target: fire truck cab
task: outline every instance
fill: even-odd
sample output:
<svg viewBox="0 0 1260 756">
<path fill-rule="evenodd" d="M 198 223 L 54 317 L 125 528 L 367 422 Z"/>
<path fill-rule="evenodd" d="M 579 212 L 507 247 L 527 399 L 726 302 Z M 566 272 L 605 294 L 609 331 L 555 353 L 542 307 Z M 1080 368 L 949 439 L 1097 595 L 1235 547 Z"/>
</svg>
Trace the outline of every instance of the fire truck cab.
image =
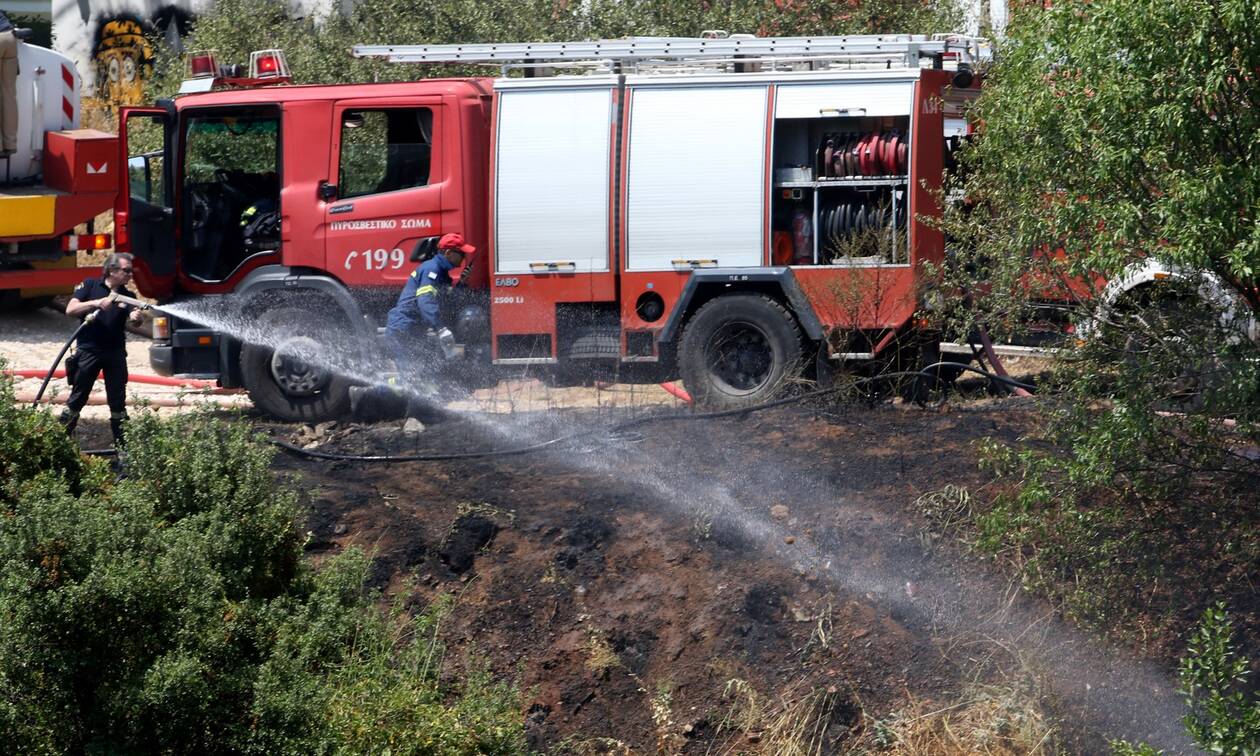
<svg viewBox="0 0 1260 756">
<path fill-rule="evenodd" d="M 960 111 L 984 51 L 977 39 L 900 37 L 782 38 L 645 38 L 569 44 L 356 48 L 356 54 L 406 62 L 577 66 L 577 75 L 422 80 L 409 83 L 239 88 L 193 94 L 122 113 L 122 155 L 136 154 L 117 209 L 118 244 L 137 254 L 137 283 L 148 295 L 188 305 L 160 325 L 151 361 L 160 373 L 217 378 L 224 386 L 245 386 L 261 409 L 288 419 L 321 419 L 346 410 L 348 385 L 374 379 L 356 366 L 415 263 L 442 233 L 459 232 L 479 250 L 456 276 L 464 296 L 446 312 L 466 360 L 484 366 L 634 365 L 653 381 L 679 371 L 693 397 L 711 406 L 738 406 L 763 401 L 811 361 L 877 360 L 902 344 L 920 307 L 922 264 L 943 258 L 942 234 L 923 221 L 936 215 L 948 140 L 966 130 Z"/>
</svg>

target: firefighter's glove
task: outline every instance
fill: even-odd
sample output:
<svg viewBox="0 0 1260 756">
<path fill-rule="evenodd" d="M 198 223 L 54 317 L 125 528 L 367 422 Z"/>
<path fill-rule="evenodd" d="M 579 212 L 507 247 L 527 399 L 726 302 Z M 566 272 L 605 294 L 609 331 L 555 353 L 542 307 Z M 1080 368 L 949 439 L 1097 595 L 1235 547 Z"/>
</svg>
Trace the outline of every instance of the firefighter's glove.
<svg viewBox="0 0 1260 756">
<path fill-rule="evenodd" d="M 444 355 L 445 359 L 451 359 L 457 356 L 457 350 L 453 333 L 447 328 L 441 328 L 436 335 Z"/>
</svg>

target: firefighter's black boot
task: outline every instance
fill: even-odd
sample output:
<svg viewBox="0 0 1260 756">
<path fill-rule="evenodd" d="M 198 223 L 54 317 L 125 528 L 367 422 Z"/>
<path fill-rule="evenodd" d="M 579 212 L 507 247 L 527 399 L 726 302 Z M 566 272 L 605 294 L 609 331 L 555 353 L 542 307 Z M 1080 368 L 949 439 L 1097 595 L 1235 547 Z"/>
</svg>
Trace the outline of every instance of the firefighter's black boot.
<svg viewBox="0 0 1260 756">
<path fill-rule="evenodd" d="M 68 436 L 73 436 L 75 430 L 79 419 L 79 413 L 72 410 L 68 407 L 64 408 L 59 417 L 59 421 L 64 427 Z"/>
<path fill-rule="evenodd" d="M 118 413 L 111 412 L 110 422 L 110 426 L 114 441 L 114 446 L 116 450 L 121 451 L 123 450 L 125 439 L 124 434 L 126 425 L 128 418 L 126 412 Z"/>
</svg>

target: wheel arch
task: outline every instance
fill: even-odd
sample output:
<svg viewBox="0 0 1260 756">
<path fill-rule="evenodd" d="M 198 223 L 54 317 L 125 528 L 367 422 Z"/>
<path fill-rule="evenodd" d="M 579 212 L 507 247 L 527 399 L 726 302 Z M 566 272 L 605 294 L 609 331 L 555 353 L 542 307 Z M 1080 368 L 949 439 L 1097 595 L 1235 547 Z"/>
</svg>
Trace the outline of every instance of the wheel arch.
<svg viewBox="0 0 1260 756">
<path fill-rule="evenodd" d="M 374 333 L 374 329 L 367 320 L 361 308 L 347 287 L 333 277 L 323 274 L 306 272 L 284 266 L 266 266 L 250 273 L 235 290 L 240 300 L 240 312 L 245 315 L 256 315 L 275 306 L 299 304 L 313 293 L 337 307 L 344 315 L 348 324 L 365 334 Z"/>
<path fill-rule="evenodd" d="M 1128 306 L 1141 302 L 1144 297 L 1154 298 L 1192 295 L 1202 303 L 1220 309 L 1223 321 L 1238 316 L 1239 303 L 1218 276 L 1208 271 L 1193 271 L 1152 258 L 1132 265 L 1108 282 L 1101 295 L 1097 306 L 1077 331 L 1078 338 L 1085 339 L 1094 338 L 1108 319 Z M 1254 339 L 1258 334 L 1255 321 L 1248 321 L 1247 329 Z M 1172 290 L 1179 285 L 1194 285 L 1193 292 Z"/>
<path fill-rule="evenodd" d="M 789 267 L 701 270 L 693 272 L 662 330 L 658 342 L 665 344 L 676 344 L 683 326 L 704 304 L 722 295 L 740 293 L 761 294 L 781 302 L 797 321 L 808 339 L 818 341 L 823 338 L 824 330 L 813 308 Z"/>
</svg>

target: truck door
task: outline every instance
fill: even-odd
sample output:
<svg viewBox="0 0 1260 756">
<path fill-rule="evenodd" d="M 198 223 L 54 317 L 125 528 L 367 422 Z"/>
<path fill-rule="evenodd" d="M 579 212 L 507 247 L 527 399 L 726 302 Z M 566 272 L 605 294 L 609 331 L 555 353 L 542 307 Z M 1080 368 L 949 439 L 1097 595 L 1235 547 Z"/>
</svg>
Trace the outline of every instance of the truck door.
<svg viewBox="0 0 1260 756">
<path fill-rule="evenodd" d="M 401 287 L 415 265 L 409 258 L 421 239 L 466 229 L 443 227 L 442 193 L 455 167 L 443 164 L 441 144 L 444 113 L 440 98 L 432 97 L 382 105 L 379 101 L 341 101 L 333 109 L 334 138 L 329 174 L 337 183 L 323 186 L 320 193 L 324 204 L 326 267 L 348 284 Z"/>
<path fill-rule="evenodd" d="M 182 159 L 179 188 L 180 283 L 189 290 L 205 292 L 230 291 L 249 271 L 281 261 L 281 219 L 285 210 L 281 202 L 281 179 L 283 146 L 281 108 L 268 104 L 244 104 L 225 107 L 186 109 L 182 111 L 181 138 Z"/>
<path fill-rule="evenodd" d="M 120 112 L 120 162 L 125 162 L 128 170 L 119 172 L 121 184 L 115 202 L 115 249 L 135 255 L 135 283 L 143 294 L 156 298 L 164 298 L 172 295 L 176 271 L 176 246 L 171 173 L 173 167 L 169 159 L 172 118 L 166 111 L 156 108 L 124 108 Z"/>
</svg>

